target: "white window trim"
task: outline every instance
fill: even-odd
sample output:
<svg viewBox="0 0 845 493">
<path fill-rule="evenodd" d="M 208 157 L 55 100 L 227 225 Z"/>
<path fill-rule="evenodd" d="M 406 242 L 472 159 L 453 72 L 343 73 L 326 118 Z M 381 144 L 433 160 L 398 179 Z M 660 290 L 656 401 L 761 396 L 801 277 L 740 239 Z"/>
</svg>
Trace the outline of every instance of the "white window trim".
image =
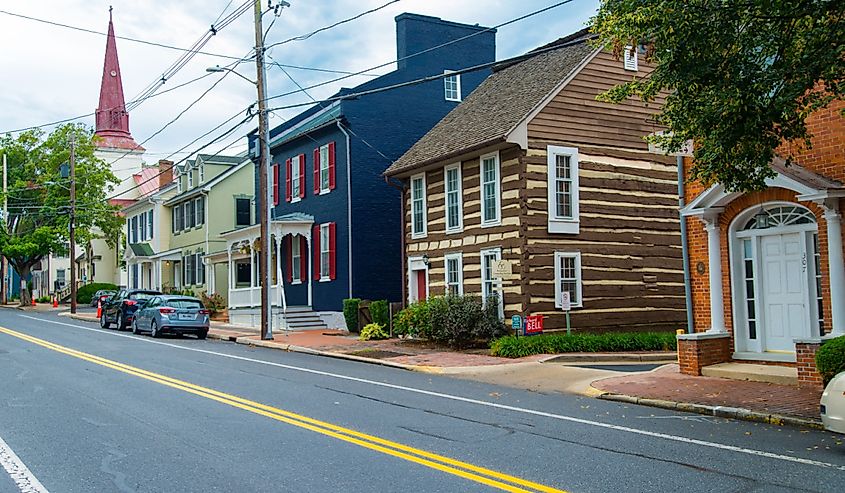
<svg viewBox="0 0 845 493">
<path fill-rule="evenodd" d="M 463 264 L 461 251 L 456 253 L 449 253 L 444 256 L 444 271 L 445 275 L 444 277 L 446 292 L 448 292 L 449 286 L 449 279 L 448 262 L 451 260 L 457 260 L 458 270 L 458 288 L 456 294 L 463 295 L 464 293 Z"/>
<path fill-rule="evenodd" d="M 461 78 L 461 74 L 455 72 L 451 70 L 444 70 L 445 77 L 444 78 L 444 97 L 446 101 L 451 101 L 458 102 L 462 101 Z M 446 87 L 447 80 L 452 77 L 454 77 L 456 82 L 456 86 L 457 98 L 453 98 L 449 97 Z"/>
<path fill-rule="evenodd" d="M 461 162 L 444 167 L 444 173 L 443 171 L 444 183 L 445 219 L 446 229 L 446 233 L 450 234 L 463 232 L 463 202 L 462 177 Z M 449 200 L 448 177 L 447 175 L 449 170 L 457 170 L 457 187 L 458 225 L 449 228 Z"/>
<path fill-rule="evenodd" d="M 292 236 L 290 241 L 291 245 L 291 284 L 294 285 L 302 284 L 301 277 L 301 271 L 297 273 L 295 269 L 301 269 L 301 244 L 299 236 Z"/>
<path fill-rule="evenodd" d="M 320 147 L 320 171 L 319 175 L 320 183 L 320 195 L 327 194 L 331 191 L 330 184 L 331 179 L 330 174 L 330 168 L 329 145 L 327 144 Z M 324 170 L 327 176 L 325 189 L 323 186 L 323 174 Z M 325 168 L 323 165 L 325 162 Z"/>
<path fill-rule="evenodd" d="M 492 227 L 500 225 L 502 220 L 501 195 L 501 165 L 499 151 L 480 156 L 479 163 L 479 173 L 481 213 L 482 222 L 480 227 Z M 496 176 L 495 180 L 496 186 L 496 197 L 495 195 L 497 216 L 495 220 L 484 220 L 484 213 L 485 209 L 484 198 L 484 160 L 493 157 L 495 160 L 495 168 Z"/>
<path fill-rule="evenodd" d="M 411 224 L 411 234 L 412 239 L 419 239 L 427 237 L 427 186 L 425 173 L 421 173 L 411 177 L 410 182 L 410 202 Z M 414 207 L 414 191 L 413 182 L 418 179 L 422 179 L 422 232 L 416 233 Z"/>
<path fill-rule="evenodd" d="M 580 230 L 579 195 L 579 156 L 577 147 L 547 146 L 547 193 L 548 233 L 579 234 Z M 557 217 L 556 189 L 557 169 L 556 157 L 560 155 L 569 156 L 572 176 L 572 218 Z"/>
<path fill-rule="evenodd" d="M 187 183 L 188 189 L 189 189 L 193 188 L 194 184 L 193 175 L 193 171 L 194 170 L 189 167 L 187 171 Z"/>
<path fill-rule="evenodd" d="M 300 155 L 290 157 L 291 161 L 291 203 L 295 203 L 301 200 L 300 194 L 302 189 L 302 176 L 300 176 L 301 166 L 300 159 Z"/>
<path fill-rule="evenodd" d="M 430 284 L 429 265 L 425 264 L 424 257 L 408 257 L 407 277 L 408 289 L 407 291 L 408 295 L 408 303 L 413 303 L 419 300 L 419 292 L 416 299 L 412 299 L 413 290 L 415 289 L 413 285 L 414 281 L 412 273 L 416 271 L 423 270 L 425 271 L 426 279 L 426 299 L 428 299 L 430 295 Z"/>
<path fill-rule="evenodd" d="M 561 286 L 561 278 L 560 274 L 562 258 L 575 258 L 576 289 L 576 295 L 577 303 L 572 303 L 570 307 L 577 308 L 583 307 L 582 284 L 582 277 L 581 256 L 581 252 L 563 252 L 557 251 L 554 255 L 555 283 L 555 307 L 562 310 L 561 295 L 562 291 Z"/>
<path fill-rule="evenodd" d="M 638 72 L 638 47 L 629 45 L 625 47 L 623 55 L 623 68 L 627 71 Z"/>
<path fill-rule="evenodd" d="M 319 282 L 326 282 L 331 281 L 330 273 L 329 271 L 331 267 L 330 242 L 331 240 L 330 235 L 331 233 L 329 225 L 330 223 L 320 224 L 320 278 Z M 328 257 L 326 264 L 327 269 L 323 269 L 323 256 L 324 252 Z M 325 236 L 323 235 L 323 231 L 326 231 Z"/>
<path fill-rule="evenodd" d="M 201 163 L 199 167 L 199 183 L 203 183 L 205 178 L 204 167 L 204 163 Z"/>
<path fill-rule="evenodd" d="M 485 282 L 492 282 L 493 286 L 492 291 L 497 293 L 499 296 L 499 314 L 501 319 L 504 315 L 504 301 L 503 280 L 492 277 L 490 279 L 486 279 L 483 263 L 485 255 L 492 253 L 497 261 L 502 259 L 502 250 L 499 246 L 495 248 L 483 249 L 480 252 L 480 266 L 482 283 L 481 288 L 482 301 L 486 305 L 486 297 L 484 291 L 484 286 Z M 492 274 L 492 265 L 491 267 L 491 276 Z"/>
</svg>

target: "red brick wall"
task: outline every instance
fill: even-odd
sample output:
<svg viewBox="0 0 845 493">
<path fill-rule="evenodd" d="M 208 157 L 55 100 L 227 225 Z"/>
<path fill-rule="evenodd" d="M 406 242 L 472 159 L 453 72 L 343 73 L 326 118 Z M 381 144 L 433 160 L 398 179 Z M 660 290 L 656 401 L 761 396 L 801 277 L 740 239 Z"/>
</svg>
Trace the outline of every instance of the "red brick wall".
<svg viewBox="0 0 845 493">
<path fill-rule="evenodd" d="M 678 356 L 679 368 L 682 373 L 691 375 L 700 376 L 702 367 L 715 364 L 729 361 L 731 359 L 732 349 L 731 339 L 726 337 L 695 340 L 687 339 L 678 339 Z"/>
<path fill-rule="evenodd" d="M 815 355 L 821 344 L 819 343 L 796 343 L 796 353 L 798 376 L 798 386 L 804 388 L 816 388 L 821 389 L 823 385 L 822 379 L 816 368 Z"/>
</svg>

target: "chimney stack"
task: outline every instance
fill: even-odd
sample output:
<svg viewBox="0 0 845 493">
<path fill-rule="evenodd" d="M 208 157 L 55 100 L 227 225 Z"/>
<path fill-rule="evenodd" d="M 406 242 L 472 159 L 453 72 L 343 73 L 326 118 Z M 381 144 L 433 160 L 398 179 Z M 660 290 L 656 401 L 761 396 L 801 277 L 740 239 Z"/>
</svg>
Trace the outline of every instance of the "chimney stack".
<svg viewBox="0 0 845 493">
<path fill-rule="evenodd" d="M 159 160 L 158 166 L 160 171 L 159 178 L 159 188 L 169 185 L 173 180 L 173 170 L 174 162 L 167 160 Z"/>
</svg>

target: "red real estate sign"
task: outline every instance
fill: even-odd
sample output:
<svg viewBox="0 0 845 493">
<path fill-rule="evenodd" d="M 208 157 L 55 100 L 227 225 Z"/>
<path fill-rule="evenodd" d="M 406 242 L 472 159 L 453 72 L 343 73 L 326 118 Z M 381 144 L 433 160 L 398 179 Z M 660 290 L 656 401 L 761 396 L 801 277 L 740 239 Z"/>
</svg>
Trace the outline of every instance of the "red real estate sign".
<svg viewBox="0 0 845 493">
<path fill-rule="evenodd" d="M 525 317 L 525 322 L 524 335 L 532 335 L 541 334 L 543 331 L 543 315 L 530 315 Z"/>
</svg>

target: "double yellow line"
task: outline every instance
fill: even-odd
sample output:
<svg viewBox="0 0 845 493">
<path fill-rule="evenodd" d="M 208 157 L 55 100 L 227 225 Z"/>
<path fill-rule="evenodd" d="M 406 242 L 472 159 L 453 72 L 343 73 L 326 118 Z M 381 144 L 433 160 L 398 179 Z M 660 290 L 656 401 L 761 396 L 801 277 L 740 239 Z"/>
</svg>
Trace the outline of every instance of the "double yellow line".
<svg viewBox="0 0 845 493">
<path fill-rule="evenodd" d="M 197 385 L 65 347 L 0 326 L 0 332 L 54 351 L 179 390 L 212 400 L 256 414 L 372 450 L 509 492 L 531 492 L 566 493 L 558 489 L 426 451 L 291 412 Z"/>
</svg>

